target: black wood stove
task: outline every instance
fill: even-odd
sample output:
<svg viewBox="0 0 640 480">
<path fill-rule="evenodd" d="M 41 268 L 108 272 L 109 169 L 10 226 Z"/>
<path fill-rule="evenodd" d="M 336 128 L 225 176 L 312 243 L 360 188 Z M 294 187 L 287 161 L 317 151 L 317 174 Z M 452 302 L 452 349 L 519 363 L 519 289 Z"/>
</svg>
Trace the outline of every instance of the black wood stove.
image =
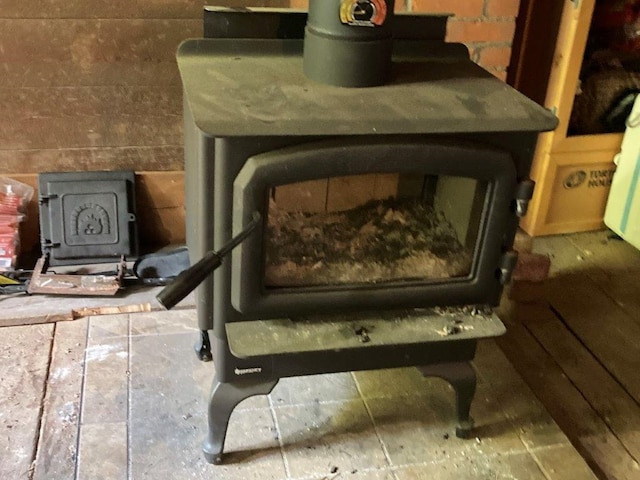
<svg viewBox="0 0 640 480">
<path fill-rule="evenodd" d="M 193 261 L 205 258 L 158 298 L 169 307 L 204 277 L 197 291 L 197 310 L 202 339 L 196 349 L 203 360 L 213 358 L 216 372 L 209 402 L 209 432 L 203 448 L 208 462 L 220 463 L 229 416 L 238 403 L 249 396 L 269 393 L 281 377 L 416 365 L 425 375 L 443 377 L 457 392 L 458 436 L 470 435 L 469 411 L 476 384 L 471 364 L 478 339 L 500 335 L 505 328 L 489 308 L 496 305 L 517 257 L 511 249 L 519 217 L 524 214 L 534 185 L 527 177 L 538 133 L 556 127 L 556 118 L 471 62 L 465 46 L 444 43 L 447 17 L 393 15 L 393 0 L 311 0 L 309 13 L 280 10 L 207 8 L 205 15 L 205 39 L 186 40 L 178 50 L 178 62 L 184 86 L 188 248 Z M 347 190 L 337 202 L 330 199 L 336 185 L 370 181 L 373 186 L 360 203 L 356 191 Z M 298 200 L 283 202 L 286 192 L 298 194 Z M 350 239 L 343 235 L 348 228 L 357 233 Z M 314 203 L 315 194 L 328 196 Z"/>
</svg>

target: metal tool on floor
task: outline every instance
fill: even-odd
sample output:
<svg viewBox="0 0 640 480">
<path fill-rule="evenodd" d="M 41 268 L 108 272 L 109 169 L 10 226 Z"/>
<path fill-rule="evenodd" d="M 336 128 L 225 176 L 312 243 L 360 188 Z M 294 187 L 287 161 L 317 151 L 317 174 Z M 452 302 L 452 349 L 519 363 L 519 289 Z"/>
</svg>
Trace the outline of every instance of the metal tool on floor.
<svg viewBox="0 0 640 480">
<path fill-rule="evenodd" d="M 121 257 L 117 266 L 117 270 L 114 274 L 82 275 L 47 273 L 49 263 L 49 259 L 48 255 L 44 255 L 37 262 L 33 273 L 28 283 L 27 292 L 31 294 L 35 293 L 46 294 L 71 295 L 96 296 L 107 296 L 114 295 L 122 286 L 124 276 L 127 270 L 126 262 L 124 256 Z"/>
<path fill-rule="evenodd" d="M 127 264 L 126 259 L 123 255 L 113 269 L 90 273 L 84 265 L 79 271 L 74 271 L 72 266 L 64 266 L 65 272 L 61 273 L 50 270 L 49 255 L 43 255 L 37 262 L 33 270 L 24 270 L 5 272 L 0 276 L 0 295 L 6 295 L 22 293 L 36 294 L 88 296 L 109 295 L 114 295 L 121 289 L 138 286 L 165 286 L 171 283 L 178 275 L 189 267 L 189 259 L 188 250 L 184 245 L 170 250 L 156 252 L 139 257 L 130 269 Z"/>
</svg>

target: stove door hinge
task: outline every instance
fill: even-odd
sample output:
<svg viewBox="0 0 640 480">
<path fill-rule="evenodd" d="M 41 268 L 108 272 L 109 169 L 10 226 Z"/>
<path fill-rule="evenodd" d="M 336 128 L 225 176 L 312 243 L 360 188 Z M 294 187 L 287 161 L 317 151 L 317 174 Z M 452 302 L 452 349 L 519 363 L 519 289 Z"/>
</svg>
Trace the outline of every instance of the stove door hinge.
<svg viewBox="0 0 640 480">
<path fill-rule="evenodd" d="M 528 211 L 529 203 L 532 198 L 535 186 L 535 181 L 528 179 L 520 182 L 517 186 L 515 192 L 515 212 L 518 217 L 524 217 Z"/>
<path fill-rule="evenodd" d="M 518 254 L 515 250 L 511 250 L 504 253 L 500 261 L 499 279 L 501 284 L 504 285 L 508 284 L 511 280 L 514 269 L 515 269 L 518 258 Z"/>
<path fill-rule="evenodd" d="M 50 240 L 44 238 L 41 244 L 41 247 L 46 249 L 47 248 L 56 248 L 60 247 L 61 244 L 58 242 L 54 242 Z"/>
<path fill-rule="evenodd" d="M 42 205 L 48 204 L 50 200 L 52 200 L 58 198 L 58 194 L 54 194 L 44 195 L 41 194 L 39 197 L 39 204 Z"/>
</svg>

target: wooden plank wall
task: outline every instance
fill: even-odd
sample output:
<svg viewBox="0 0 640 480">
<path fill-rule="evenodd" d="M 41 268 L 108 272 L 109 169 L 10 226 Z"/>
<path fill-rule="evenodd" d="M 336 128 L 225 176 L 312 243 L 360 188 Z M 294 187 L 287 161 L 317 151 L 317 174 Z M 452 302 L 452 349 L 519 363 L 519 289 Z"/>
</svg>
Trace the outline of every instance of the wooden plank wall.
<svg viewBox="0 0 640 480">
<path fill-rule="evenodd" d="M 175 61 L 175 49 L 184 38 L 202 36 L 202 7 L 207 4 L 306 8 L 306 0 L 120 0 L 88 2 L 81 0 L 1 0 L 0 11 L 0 174 L 35 184 L 39 172 L 132 169 L 138 172 L 141 241 L 145 244 L 163 244 L 184 242 L 184 200 L 181 188 L 183 166 L 181 85 Z M 474 58 L 501 78 L 505 78 L 519 0 L 479 0 L 448 2 L 425 0 L 397 0 L 396 10 L 450 12 L 459 15 L 450 25 L 449 40 L 467 42 Z M 37 208 L 33 203 L 23 234 L 23 248 L 28 251 L 39 243 Z"/>
<path fill-rule="evenodd" d="M 10 176 L 35 186 L 39 172 L 131 169 L 138 172 L 138 199 L 140 229 L 143 242 L 164 244 L 184 242 L 182 102 L 181 84 L 175 61 L 175 49 L 184 38 L 202 36 L 202 8 L 206 1 L 176 0 L 121 0 L 90 2 L 79 0 L 3 0 L 0 10 L 0 113 L 0 175 Z M 29 211 L 30 217 L 22 232 L 23 249 L 27 251 L 39 243 L 37 209 L 34 202 Z M 289 0 L 255 1 L 222 0 L 226 5 L 288 6 Z"/>
</svg>

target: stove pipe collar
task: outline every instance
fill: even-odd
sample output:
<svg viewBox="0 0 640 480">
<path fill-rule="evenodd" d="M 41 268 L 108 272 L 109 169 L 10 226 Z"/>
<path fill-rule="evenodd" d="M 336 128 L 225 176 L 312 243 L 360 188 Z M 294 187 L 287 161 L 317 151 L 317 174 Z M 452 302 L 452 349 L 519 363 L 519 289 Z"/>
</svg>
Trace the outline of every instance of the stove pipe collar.
<svg viewBox="0 0 640 480">
<path fill-rule="evenodd" d="M 303 66 L 305 75 L 318 82 L 341 87 L 368 87 L 382 85 L 389 80 L 391 69 L 391 58 L 393 42 L 391 27 L 395 0 L 310 0 L 308 18 L 305 35 Z"/>
</svg>

